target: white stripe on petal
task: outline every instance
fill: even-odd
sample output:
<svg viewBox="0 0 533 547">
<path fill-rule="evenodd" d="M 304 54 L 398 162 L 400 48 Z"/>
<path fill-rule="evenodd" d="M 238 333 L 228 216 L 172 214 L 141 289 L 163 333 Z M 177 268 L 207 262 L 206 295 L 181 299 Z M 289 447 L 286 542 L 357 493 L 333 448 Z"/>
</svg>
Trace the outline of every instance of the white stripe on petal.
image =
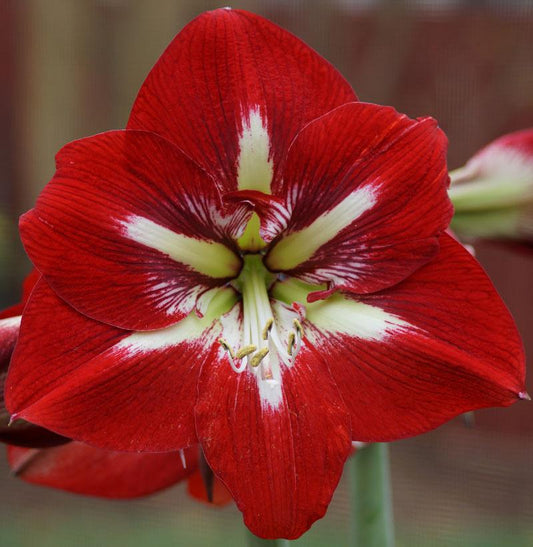
<svg viewBox="0 0 533 547">
<path fill-rule="evenodd" d="M 343 334 L 366 340 L 377 341 L 382 341 L 389 336 L 416 330 L 414 326 L 396 316 L 385 311 L 378 307 L 348 299 L 338 293 L 327 299 L 307 306 L 307 320 L 321 331 Z M 306 335 L 316 344 L 320 343 L 321 336 L 315 333 L 306 331 Z"/>
<path fill-rule="evenodd" d="M 209 333 L 205 333 L 212 321 L 204 318 L 199 318 L 193 313 L 184 319 L 176 324 L 166 328 L 152 331 L 135 332 L 124 338 L 114 346 L 113 350 L 119 350 L 126 349 L 128 353 L 147 352 L 163 349 L 178 345 L 186 341 L 193 343 L 203 336 L 208 338 L 202 340 L 202 345 L 206 345 L 214 343 L 218 334 L 220 333 L 220 328 L 211 329 Z"/>
<path fill-rule="evenodd" d="M 248 112 L 248 116 L 243 115 L 242 128 L 242 132 L 239 139 L 238 173 L 237 177 L 239 190 L 255 190 L 270 194 L 271 192 L 271 183 L 273 175 L 273 163 L 270 157 L 270 141 L 266 122 L 261 115 L 258 106 Z"/>
<path fill-rule="evenodd" d="M 286 270 L 294 268 L 312 257 L 315 252 L 375 205 L 377 201 L 377 188 L 373 186 L 365 186 L 354 191 L 334 207 L 314 220 L 311 224 L 299 231 L 290 234 L 280 240 L 270 252 L 267 258 L 268 266 L 275 270 Z"/>
<path fill-rule="evenodd" d="M 119 225 L 123 228 L 123 234 L 128 238 L 136 242 L 149 247 L 167 255 L 174 260 L 192 268 L 198 272 L 216 278 L 234 277 L 238 272 L 241 265 L 240 259 L 226 246 L 218 242 L 202 240 L 179 234 L 144 217 L 132 215 L 125 220 L 118 220 Z"/>
</svg>

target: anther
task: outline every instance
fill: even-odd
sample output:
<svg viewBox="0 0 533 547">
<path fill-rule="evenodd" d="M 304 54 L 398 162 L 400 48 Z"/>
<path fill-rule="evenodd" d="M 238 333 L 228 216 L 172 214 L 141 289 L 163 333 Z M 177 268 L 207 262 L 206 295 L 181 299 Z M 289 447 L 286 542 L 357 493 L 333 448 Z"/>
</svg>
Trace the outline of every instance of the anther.
<svg viewBox="0 0 533 547">
<path fill-rule="evenodd" d="M 303 336 L 303 329 L 301 324 L 299 320 L 295 318 L 293 321 L 293 325 L 296 331 L 300 338 L 304 337 Z"/>
<path fill-rule="evenodd" d="M 241 359 L 252 353 L 257 349 L 255 345 L 246 345 L 238 350 L 235 355 L 236 359 Z"/>
<path fill-rule="evenodd" d="M 273 325 L 273 318 L 269 318 L 265 326 L 262 331 L 262 339 L 267 341 L 269 333 Z"/>
<path fill-rule="evenodd" d="M 232 349 L 229 344 L 225 339 L 221 338 L 218 341 L 224 349 L 228 352 L 232 359 L 233 358 L 236 357 L 235 356 Z"/>
<path fill-rule="evenodd" d="M 257 367 L 268 353 L 269 352 L 268 348 L 264 347 L 257 351 L 252 357 L 249 363 L 251 367 Z"/>
<path fill-rule="evenodd" d="M 289 356 L 292 356 L 294 346 L 295 342 L 295 334 L 294 332 L 290 332 L 288 338 L 287 352 Z"/>
</svg>

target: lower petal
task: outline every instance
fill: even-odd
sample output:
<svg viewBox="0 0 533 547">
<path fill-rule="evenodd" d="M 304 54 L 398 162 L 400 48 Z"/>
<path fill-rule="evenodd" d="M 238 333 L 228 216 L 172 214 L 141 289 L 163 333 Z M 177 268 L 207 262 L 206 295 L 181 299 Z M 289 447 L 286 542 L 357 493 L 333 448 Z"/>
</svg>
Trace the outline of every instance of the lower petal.
<svg viewBox="0 0 533 547">
<path fill-rule="evenodd" d="M 199 397 L 196 409 L 196 427 L 207 461 L 215 473 L 225 484 L 243 513 L 245 523 L 255 535 L 266 538 L 297 538 L 324 514 L 341 475 L 344 463 L 351 450 L 350 420 L 344 405 L 324 363 L 303 348 L 293 366 L 282 368 L 282 399 L 275 405 L 268 404 L 262 398 L 255 375 L 247 369 L 241 374 L 234 373 L 223 359 L 204 363 L 199 383 Z"/>
</svg>

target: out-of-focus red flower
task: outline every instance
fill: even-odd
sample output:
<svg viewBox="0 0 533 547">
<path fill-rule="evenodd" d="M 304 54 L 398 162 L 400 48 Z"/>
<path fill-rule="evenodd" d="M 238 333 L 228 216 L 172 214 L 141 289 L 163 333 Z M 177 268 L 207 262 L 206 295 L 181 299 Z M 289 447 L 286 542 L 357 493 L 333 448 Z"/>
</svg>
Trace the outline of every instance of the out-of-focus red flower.
<svg viewBox="0 0 533 547">
<path fill-rule="evenodd" d="M 527 129 L 500 137 L 475 154 L 463 167 L 450 173 L 452 184 L 448 193 L 456 209 L 452 224 L 454 230 L 463 238 L 500 238 L 518 240 L 533 243 L 533 129 Z"/>
<path fill-rule="evenodd" d="M 297 538 L 325 512 L 354 441 L 385 441 L 422 433 L 467 410 L 509 403 L 525 397 L 523 349 L 512 319 L 478 263 L 445 232 L 453 211 L 447 195 L 446 138 L 431 118 L 412 120 L 390 108 L 359 102 L 348 84 L 330 65 L 296 38 L 258 16 L 225 8 L 201 15 L 186 27 L 169 46 L 141 87 L 126 130 L 109 132 L 69 144 L 57 155 L 57 171 L 32 210 L 20 222 L 25 249 L 43 275 L 25 311 L 20 336 L 7 382 L 6 399 L 10 412 L 61 434 L 105 449 L 155 452 L 176 451 L 200 444 L 210 467 L 230 491 L 251 530 L 258 536 Z"/>
</svg>

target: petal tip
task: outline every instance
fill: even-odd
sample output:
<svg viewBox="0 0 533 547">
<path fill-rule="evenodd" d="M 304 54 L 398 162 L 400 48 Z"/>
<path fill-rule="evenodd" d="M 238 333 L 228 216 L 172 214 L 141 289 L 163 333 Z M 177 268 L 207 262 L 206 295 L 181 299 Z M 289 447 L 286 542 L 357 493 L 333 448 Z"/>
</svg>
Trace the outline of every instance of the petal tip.
<svg viewBox="0 0 533 547">
<path fill-rule="evenodd" d="M 518 393 L 518 398 L 522 400 L 524 400 L 531 401 L 531 397 L 526 391 L 522 391 Z"/>
</svg>

